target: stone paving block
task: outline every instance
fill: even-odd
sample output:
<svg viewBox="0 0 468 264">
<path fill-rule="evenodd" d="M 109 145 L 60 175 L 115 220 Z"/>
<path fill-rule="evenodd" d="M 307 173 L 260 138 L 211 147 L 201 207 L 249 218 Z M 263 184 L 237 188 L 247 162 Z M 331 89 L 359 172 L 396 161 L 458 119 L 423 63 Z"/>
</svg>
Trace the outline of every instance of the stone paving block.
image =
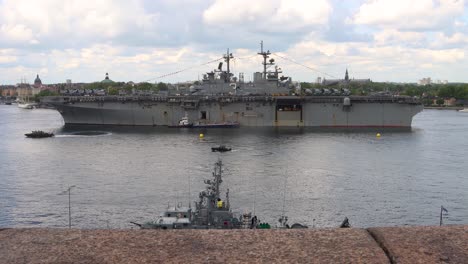
<svg viewBox="0 0 468 264">
<path fill-rule="evenodd" d="M 389 263 L 384 252 L 373 239 L 365 229 L 345 229 L 258 230 L 98 230 L 54 229 L 7 229 L 0 231 L 0 263 L 166 263 L 380 263 Z"/>
<path fill-rule="evenodd" d="M 411 227 L 389 227 L 369 228 L 368 231 L 373 235 L 376 240 L 387 252 L 393 263 L 422 263 L 426 264 L 435 263 L 468 263 L 468 226 L 424 226 L 415 226 Z"/>
</svg>

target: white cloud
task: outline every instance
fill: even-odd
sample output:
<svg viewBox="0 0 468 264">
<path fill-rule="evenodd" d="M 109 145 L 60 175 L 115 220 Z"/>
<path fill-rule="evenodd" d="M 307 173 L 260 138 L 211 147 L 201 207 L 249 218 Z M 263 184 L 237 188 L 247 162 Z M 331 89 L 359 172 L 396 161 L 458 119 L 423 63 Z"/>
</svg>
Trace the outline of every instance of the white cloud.
<svg viewBox="0 0 468 264">
<path fill-rule="evenodd" d="M 448 62 L 452 63 L 462 61 L 465 57 L 465 50 L 461 48 L 443 49 L 417 48 L 394 45 L 377 46 L 370 43 L 366 44 L 354 42 L 340 43 L 329 43 L 317 40 L 300 42 L 289 49 L 292 51 L 303 51 L 303 55 L 312 54 L 314 50 L 319 51 L 323 58 L 329 58 L 336 62 L 343 59 L 352 63 L 361 61 L 367 61 L 372 60 L 384 64 L 389 62 L 401 65 L 416 65 L 422 62 Z"/>
<path fill-rule="evenodd" d="M 456 17 L 464 14 L 464 0 L 419 0 L 415 1 L 401 0 L 371 0 L 361 5 L 357 13 L 352 17 L 351 22 L 355 24 L 360 24 L 390 28 L 417 30 L 427 30 L 438 29 L 449 24 L 453 24 Z"/>
<path fill-rule="evenodd" d="M 468 35 L 463 33 L 457 32 L 451 35 L 447 35 L 443 33 L 438 33 L 435 38 L 433 42 L 433 46 L 436 47 L 452 46 L 467 47 L 468 49 Z"/>
<path fill-rule="evenodd" d="M 374 40 L 377 45 L 387 45 L 394 44 L 399 45 L 407 43 L 408 44 L 420 44 L 426 38 L 425 34 L 420 32 L 400 31 L 393 29 L 385 29 L 374 34 Z"/>
<path fill-rule="evenodd" d="M 443 49 L 417 48 L 398 45 L 374 45 L 373 43 L 351 42 L 333 43 L 327 42 L 310 37 L 309 40 L 303 41 L 293 46 L 285 52 L 285 56 L 331 75 L 341 77 L 346 67 L 350 69 L 354 78 L 369 78 L 379 81 L 402 81 L 414 81 L 421 77 L 416 74 L 424 70 L 430 70 L 434 73 L 439 73 L 455 66 L 460 67 L 466 63 L 465 50 L 461 48 Z M 316 72 L 309 71 L 310 75 L 315 76 L 330 77 Z M 422 67 L 422 65 L 432 65 L 432 67 Z M 304 76 L 305 68 L 299 76 Z"/>
<path fill-rule="evenodd" d="M 257 1 L 243 0 L 232 1 L 228 0 L 216 0 L 203 14 L 204 21 L 207 25 L 214 26 L 223 26 L 227 25 L 234 26 L 242 26 L 250 25 L 250 27 L 245 27 L 246 30 L 258 30 L 270 32 L 287 32 L 308 27 L 326 24 L 332 11 L 332 6 L 325 0 L 308 1 L 300 0 L 255 0 Z"/>
<path fill-rule="evenodd" d="M 49 45 L 53 46 L 60 43 L 98 40 L 108 40 L 129 33 L 140 33 L 151 32 L 157 24 L 158 15 L 146 13 L 141 2 L 136 0 L 121 0 L 117 1 L 105 0 L 94 1 L 88 0 L 72 0 L 68 1 L 54 0 L 31 1 L 25 0 L 6 0 L 0 3 L 0 32 L 2 36 L 0 43 L 36 44 L 45 42 Z"/>
<path fill-rule="evenodd" d="M 0 28 L 0 35 L 2 36 L 3 42 L 11 43 L 20 42 L 32 44 L 37 44 L 38 42 L 35 38 L 31 29 L 26 27 L 25 25 L 19 24 L 3 24 Z"/>
<path fill-rule="evenodd" d="M 259 40 L 264 40 L 265 48 L 323 72 L 341 77 L 347 67 L 355 78 L 370 78 L 374 80 L 413 81 L 425 76 L 440 74 L 441 79 L 467 81 L 466 70 L 468 63 L 466 52 L 468 48 L 466 1 L 444 0 L 398 1 L 376 0 L 372 1 L 286 0 L 231 1 L 225 0 L 206 1 L 202 0 L 171 1 L 167 0 L 116 0 L 84 1 L 74 0 L 62 1 L 54 0 L 28 1 L 24 0 L 0 0 L 0 83 L 13 83 L 24 77 L 34 79 L 36 73 L 40 73 L 44 83 L 62 82 L 69 78 L 76 82 L 87 82 L 103 80 L 106 71 L 116 81 L 141 81 L 185 69 L 189 70 L 154 81 L 175 82 L 195 79 L 202 74 L 215 68 L 217 63 L 189 68 L 221 57 L 226 47 L 230 47 L 236 59 L 230 65 L 235 75 L 243 71 L 246 80 L 251 79 L 252 73 L 262 69 L 261 60 L 256 54 Z M 310 81 L 323 74 L 312 71 L 283 59 L 273 56 L 287 75 L 297 80 Z M 351 23 L 343 25 L 345 18 Z"/>
<path fill-rule="evenodd" d="M 192 49 L 187 47 L 179 48 L 134 48 L 129 51 L 129 47 L 104 44 L 98 44 L 90 47 L 79 49 L 55 49 L 46 53 L 31 53 L 27 59 L 31 59 L 33 63 L 25 67 L 25 71 L 29 75 L 33 72 L 44 67 L 51 69 L 42 79 L 44 83 L 52 83 L 51 79 L 62 81 L 69 78 L 81 82 L 90 82 L 102 80 L 105 72 L 109 72 L 113 80 L 118 81 L 141 81 L 146 80 L 183 69 L 189 66 L 199 64 L 215 58 L 216 54 L 207 54 L 196 52 Z M 197 79 L 197 73 L 192 71 L 181 73 L 188 79 Z M 41 58 L 47 58 L 45 65 L 36 63 Z M 212 69 L 216 65 L 207 65 Z M 24 60 L 22 64 L 27 64 Z M 220 57 L 220 53 L 216 56 Z"/>
<path fill-rule="evenodd" d="M 0 49 L 0 64 L 16 62 L 17 58 L 14 54 L 14 53 L 15 52 L 10 49 Z"/>
</svg>

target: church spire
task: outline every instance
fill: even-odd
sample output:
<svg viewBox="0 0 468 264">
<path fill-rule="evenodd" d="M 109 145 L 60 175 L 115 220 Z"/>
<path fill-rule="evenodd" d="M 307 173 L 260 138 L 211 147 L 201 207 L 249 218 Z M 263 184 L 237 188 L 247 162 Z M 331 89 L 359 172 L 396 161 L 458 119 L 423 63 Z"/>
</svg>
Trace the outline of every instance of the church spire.
<svg viewBox="0 0 468 264">
<path fill-rule="evenodd" d="M 349 81 L 348 71 L 346 68 L 345 77 L 345 81 Z"/>
</svg>

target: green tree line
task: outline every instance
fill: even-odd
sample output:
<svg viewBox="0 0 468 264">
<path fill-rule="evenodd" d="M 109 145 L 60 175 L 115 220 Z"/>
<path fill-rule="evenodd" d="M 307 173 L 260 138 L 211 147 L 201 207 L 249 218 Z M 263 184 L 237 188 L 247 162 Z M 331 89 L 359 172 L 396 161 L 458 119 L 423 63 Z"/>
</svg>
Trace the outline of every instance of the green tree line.
<svg viewBox="0 0 468 264">
<path fill-rule="evenodd" d="M 353 83 L 351 82 L 348 87 L 353 95 L 366 95 L 377 92 L 387 91 L 393 93 L 398 93 L 401 95 L 424 97 L 436 97 L 447 98 L 468 99 L 468 83 L 454 84 L 432 84 L 423 86 L 415 84 L 384 83 L 377 82 L 365 83 Z M 302 82 L 300 86 L 304 89 L 321 88 L 344 88 L 343 84 L 337 84 L 328 86 L 318 85 L 320 84 Z"/>
</svg>

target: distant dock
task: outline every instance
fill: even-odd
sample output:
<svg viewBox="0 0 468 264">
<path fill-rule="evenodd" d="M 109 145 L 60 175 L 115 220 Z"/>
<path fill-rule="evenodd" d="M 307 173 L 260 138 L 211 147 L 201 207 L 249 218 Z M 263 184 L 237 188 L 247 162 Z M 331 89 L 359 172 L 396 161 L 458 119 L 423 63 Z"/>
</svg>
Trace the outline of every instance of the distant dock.
<svg viewBox="0 0 468 264">
<path fill-rule="evenodd" d="M 464 109 L 464 107 L 462 106 L 439 106 L 441 107 L 437 106 L 438 107 L 434 106 L 425 106 L 424 109 L 428 109 L 445 110 L 456 110 L 456 111 Z"/>
</svg>

